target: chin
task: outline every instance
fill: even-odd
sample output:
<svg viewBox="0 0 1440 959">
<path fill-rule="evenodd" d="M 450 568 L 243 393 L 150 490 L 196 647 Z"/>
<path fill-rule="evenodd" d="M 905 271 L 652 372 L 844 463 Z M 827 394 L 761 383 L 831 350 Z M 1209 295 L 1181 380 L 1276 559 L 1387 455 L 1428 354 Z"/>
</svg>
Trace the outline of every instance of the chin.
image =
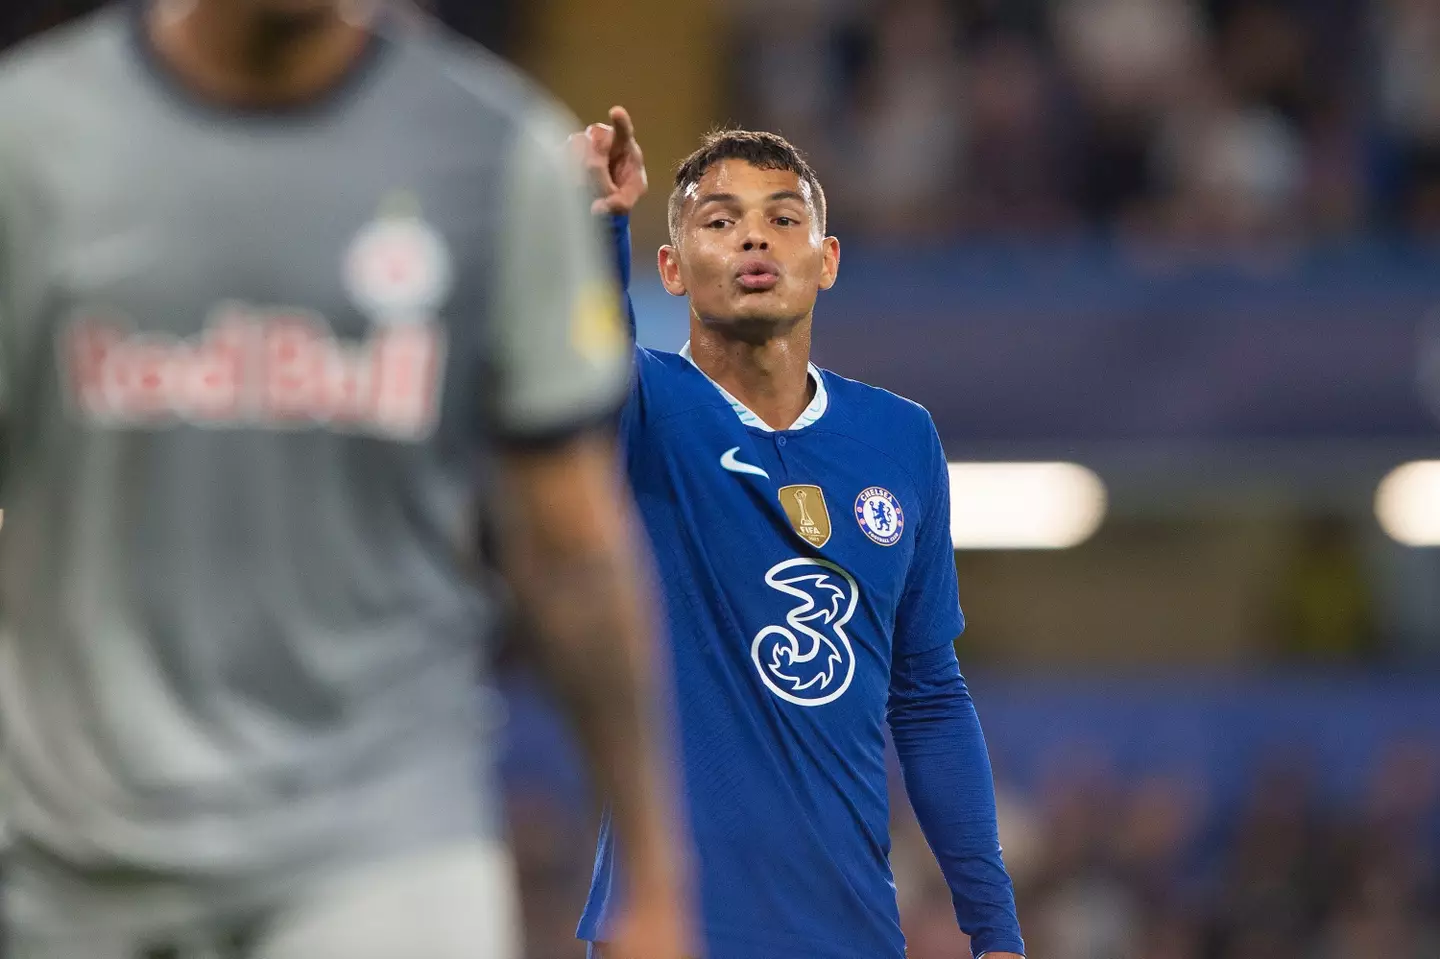
<svg viewBox="0 0 1440 959">
<path fill-rule="evenodd" d="M 741 311 L 729 316 L 704 320 L 706 325 L 728 337 L 756 344 L 762 343 L 788 332 L 798 323 L 800 318 L 790 317 L 777 317 L 772 313 L 756 311 Z"/>
</svg>

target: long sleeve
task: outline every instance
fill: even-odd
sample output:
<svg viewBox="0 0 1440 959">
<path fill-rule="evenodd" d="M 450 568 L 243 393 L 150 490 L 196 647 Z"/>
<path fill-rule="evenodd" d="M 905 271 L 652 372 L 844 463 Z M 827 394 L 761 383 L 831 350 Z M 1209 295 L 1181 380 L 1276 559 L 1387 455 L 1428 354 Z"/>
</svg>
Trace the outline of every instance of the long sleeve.
<svg viewBox="0 0 1440 959">
<path fill-rule="evenodd" d="M 635 310 L 629 289 L 631 274 L 631 237 L 629 216 L 625 214 L 607 216 L 615 276 L 618 283 L 628 333 L 635 364 L 631 395 L 622 410 L 619 422 L 619 433 L 624 448 L 632 453 L 636 450 L 632 445 L 643 432 L 644 406 L 645 351 L 640 348 L 637 339 L 637 323 Z"/>
<path fill-rule="evenodd" d="M 974 956 L 992 952 L 1024 953 L 1011 882 L 1004 865 L 998 838 L 992 770 L 978 716 L 951 645 L 897 659 L 892 667 L 888 718 L 912 807 L 950 888 L 959 925 L 971 937 Z"/>
<path fill-rule="evenodd" d="M 992 770 L 977 713 L 958 665 L 953 643 L 964 629 L 950 527 L 949 470 L 940 440 L 931 423 L 928 463 L 928 495 L 919 516 L 916 549 L 896 620 L 887 715 L 912 806 L 949 885 L 960 927 L 970 936 L 975 956 L 990 952 L 1024 953 L 1011 882 L 1005 869 L 998 840 Z"/>
<path fill-rule="evenodd" d="M 615 257 L 616 273 L 619 283 L 632 343 L 636 338 L 636 316 L 629 289 L 631 274 L 631 237 L 629 216 L 625 214 L 609 216 L 613 252 Z"/>
</svg>

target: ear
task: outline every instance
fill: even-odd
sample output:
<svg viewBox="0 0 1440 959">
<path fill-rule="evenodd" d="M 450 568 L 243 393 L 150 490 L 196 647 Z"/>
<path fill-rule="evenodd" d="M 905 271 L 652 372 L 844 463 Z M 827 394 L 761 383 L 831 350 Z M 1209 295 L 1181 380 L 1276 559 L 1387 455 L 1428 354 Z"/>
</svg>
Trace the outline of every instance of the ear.
<svg viewBox="0 0 1440 959">
<path fill-rule="evenodd" d="M 687 290 L 681 275 L 678 249 L 668 244 L 660 247 L 658 253 L 658 268 L 662 284 L 667 292 L 674 296 L 686 296 Z"/>
<path fill-rule="evenodd" d="M 823 238 L 822 245 L 823 263 L 820 281 L 820 289 L 829 290 L 837 280 L 840 261 L 840 245 L 838 239 L 833 236 Z"/>
</svg>

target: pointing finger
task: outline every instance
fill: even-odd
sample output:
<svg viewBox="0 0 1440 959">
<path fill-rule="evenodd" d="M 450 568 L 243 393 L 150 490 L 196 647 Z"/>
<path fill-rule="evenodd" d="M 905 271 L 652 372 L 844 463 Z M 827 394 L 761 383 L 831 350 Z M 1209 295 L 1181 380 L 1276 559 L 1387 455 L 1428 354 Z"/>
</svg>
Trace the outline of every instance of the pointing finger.
<svg viewBox="0 0 1440 959">
<path fill-rule="evenodd" d="M 614 136 L 609 151 L 612 159 L 620 157 L 627 152 L 634 141 L 634 126 L 633 121 L 625 108 L 621 106 L 615 106 L 608 112 L 614 131 Z"/>
</svg>

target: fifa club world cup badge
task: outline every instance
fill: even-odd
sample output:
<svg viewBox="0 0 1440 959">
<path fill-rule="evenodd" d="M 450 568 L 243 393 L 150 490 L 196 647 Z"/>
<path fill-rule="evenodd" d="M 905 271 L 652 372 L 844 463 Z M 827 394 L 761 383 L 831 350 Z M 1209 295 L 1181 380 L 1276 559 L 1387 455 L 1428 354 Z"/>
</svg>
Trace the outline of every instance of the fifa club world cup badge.
<svg viewBox="0 0 1440 959">
<path fill-rule="evenodd" d="M 787 485 L 778 490 L 779 499 L 796 533 L 816 548 L 822 547 L 829 541 L 832 531 L 830 519 L 821 488 L 815 485 Z"/>
<path fill-rule="evenodd" d="M 857 523 L 868 538 L 879 545 L 889 547 L 899 542 L 904 532 L 904 513 L 898 500 L 889 490 L 879 487 L 871 487 L 862 491 L 855 500 L 854 510 Z"/>
</svg>

